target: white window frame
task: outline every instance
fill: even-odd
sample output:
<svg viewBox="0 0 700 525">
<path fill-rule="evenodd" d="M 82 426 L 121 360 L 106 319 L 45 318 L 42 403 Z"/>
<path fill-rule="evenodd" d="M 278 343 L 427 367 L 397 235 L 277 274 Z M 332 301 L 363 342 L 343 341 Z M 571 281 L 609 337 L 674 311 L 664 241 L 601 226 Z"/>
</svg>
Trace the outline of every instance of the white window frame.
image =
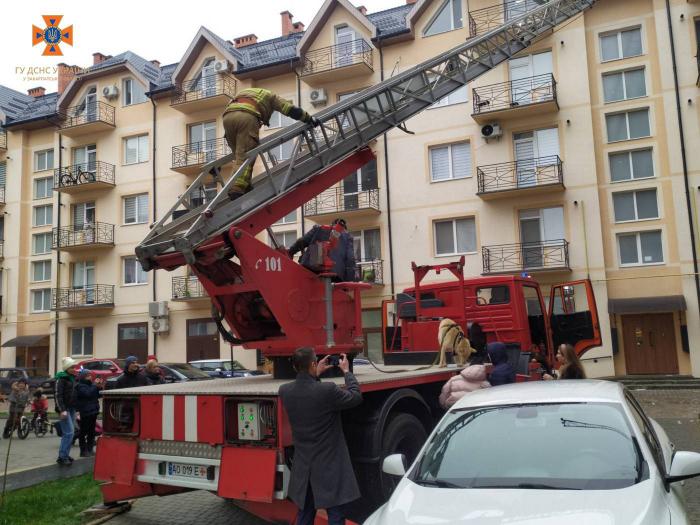
<svg viewBox="0 0 700 525">
<path fill-rule="evenodd" d="M 436 109 L 436 108 L 468 103 L 469 99 L 468 94 L 468 88 L 466 84 L 448 95 L 442 98 L 427 108 L 430 109 Z M 451 101 L 450 98 L 458 94 L 463 89 L 465 94 L 465 99 L 454 102 Z"/>
<path fill-rule="evenodd" d="M 284 115 L 277 111 L 274 111 L 270 118 L 270 125 L 265 127 L 265 130 L 268 130 L 282 128 L 291 125 L 297 122 L 292 118 Z M 293 100 L 289 99 L 288 102 L 294 104 Z"/>
<path fill-rule="evenodd" d="M 456 217 L 451 219 L 439 220 L 433 220 L 433 242 L 435 257 L 451 257 L 457 255 L 469 255 L 478 253 L 478 240 L 476 218 L 473 214 L 468 216 Z M 437 245 L 437 224 L 451 222 L 452 224 L 454 249 L 457 250 L 458 246 L 456 231 L 456 222 L 462 219 L 473 219 L 474 221 L 475 244 L 476 250 L 472 252 L 439 253 Z"/>
<path fill-rule="evenodd" d="M 468 17 L 468 10 L 465 11 L 465 7 L 462 3 L 462 0 L 445 0 L 438 8 L 433 16 L 426 25 L 422 33 L 422 37 L 429 37 L 445 33 L 464 28 L 464 24 L 465 12 Z M 449 2 L 450 6 L 450 14 L 451 28 L 447 30 L 429 34 L 426 34 L 435 21 Z M 462 26 L 458 27 L 455 27 L 455 23 L 454 10 L 451 4 L 454 1 L 461 3 L 462 17 Z"/>
<path fill-rule="evenodd" d="M 608 168 L 610 172 L 610 180 L 611 184 L 627 183 L 634 181 L 650 180 L 656 178 L 656 172 L 654 162 L 654 152 L 653 148 L 642 148 L 638 149 L 608 152 Z M 632 153 L 636 152 L 639 151 L 652 151 L 652 170 L 653 174 L 652 177 L 640 177 L 638 178 L 634 177 L 634 166 L 632 160 Z M 612 179 L 612 170 L 610 157 L 619 154 L 626 154 L 629 162 L 631 179 L 615 180 Z"/>
<path fill-rule="evenodd" d="M 141 163 L 145 163 L 150 161 L 150 141 L 148 132 L 143 134 L 141 134 L 123 138 L 123 161 L 124 165 L 132 165 Z M 134 162 L 127 162 L 127 144 L 129 140 L 134 140 L 135 138 L 137 142 L 136 153 L 137 160 Z M 147 158 L 143 160 L 139 158 L 139 151 L 140 149 L 138 143 L 142 137 L 145 137 L 147 141 L 149 141 L 148 147 L 146 149 L 146 154 Z"/>
<path fill-rule="evenodd" d="M 273 224 L 273 225 L 277 225 L 294 224 L 298 222 L 298 213 L 299 209 L 296 209 L 291 212 L 283 217 L 278 221 L 274 223 Z M 292 214 L 294 212 L 295 216 L 294 220 L 286 220 L 288 216 Z"/>
<path fill-rule="evenodd" d="M 43 177 L 41 178 L 37 178 L 33 180 L 33 184 L 34 198 L 35 200 L 48 199 L 53 197 L 53 177 Z M 43 181 L 47 181 L 47 187 L 49 187 L 51 191 L 49 191 L 47 195 L 39 197 L 37 190 L 38 183 Z"/>
<path fill-rule="evenodd" d="M 137 257 L 122 257 L 122 286 L 143 286 L 148 284 L 148 274 L 142 270 L 139 272 L 141 268 L 140 264 L 136 258 Z M 135 277 L 136 281 L 132 283 L 126 282 L 126 277 L 127 273 L 126 271 L 128 262 L 133 262 L 135 266 Z M 146 281 L 139 281 L 140 274 Z"/>
<path fill-rule="evenodd" d="M 471 141 L 462 141 L 446 144 L 433 145 L 429 147 L 429 158 L 430 180 L 431 183 L 439 183 L 457 180 L 464 180 L 473 178 L 472 163 L 472 158 Z M 453 168 L 453 146 L 466 144 L 470 153 L 469 160 L 469 175 L 462 177 L 454 177 Z M 449 178 L 438 180 L 433 179 L 432 153 L 436 149 L 445 148 L 446 146 L 448 150 Z"/>
<path fill-rule="evenodd" d="M 663 244 L 663 230 L 653 229 L 651 230 L 633 232 L 621 232 L 617 234 L 616 238 L 619 267 L 624 268 L 644 266 L 656 266 L 665 265 L 665 252 Z M 659 262 L 647 263 L 643 263 L 643 256 L 641 244 L 641 233 L 653 233 L 657 232 L 661 235 L 662 255 L 663 260 Z M 622 259 L 619 238 L 626 236 L 632 236 L 633 234 L 636 238 L 638 262 L 632 263 L 622 263 Z"/>
<path fill-rule="evenodd" d="M 145 94 L 146 90 L 143 87 L 137 80 L 132 77 L 127 77 L 122 79 L 122 106 L 125 107 L 136 105 L 147 102 L 148 98 Z M 143 100 L 134 103 L 134 90 L 133 88 L 134 84 L 138 84 L 144 94 L 143 96 Z M 126 102 L 127 92 L 127 83 L 130 83 L 131 85 L 129 89 L 130 91 L 129 95 L 132 101 L 128 103 Z"/>
<path fill-rule="evenodd" d="M 32 313 L 43 313 L 50 312 L 51 308 L 51 288 L 41 289 L 31 290 L 31 299 Z M 37 293 L 42 293 L 42 308 L 45 304 L 46 298 L 47 295 L 48 297 L 49 308 L 47 309 L 35 310 L 35 297 Z"/>
<path fill-rule="evenodd" d="M 43 255 L 50 254 L 52 250 L 53 239 L 51 232 L 35 234 L 32 237 L 32 255 Z M 35 251 L 36 245 L 36 238 L 40 236 L 45 236 L 49 239 L 48 246 L 48 251 L 38 252 Z"/>
<path fill-rule="evenodd" d="M 609 63 L 618 60 L 622 60 L 635 57 L 644 56 L 645 52 L 644 37 L 641 24 L 640 26 L 635 26 L 618 29 L 613 31 L 603 32 L 598 34 L 598 43 L 600 50 L 600 57 L 601 63 Z M 622 56 L 622 48 L 621 35 L 623 32 L 635 30 L 635 29 L 639 29 L 640 33 L 640 41 L 642 50 L 639 55 Z M 606 60 L 603 59 L 603 51 L 602 38 L 612 36 L 617 35 L 618 53 L 619 57 Z"/>
<path fill-rule="evenodd" d="M 647 86 L 646 67 L 635 67 L 628 69 L 607 73 L 602 75 L 603 91 L 604 104 L 611 104 L 631 100 L 635 100 L 648 97 L 649 96 Z M 618 100 L 610 101 L 605 100 L 605 89 L 604 87 L 605 77 L 609 77 L 615 75 L 622 75 L 622 84 L 624 97 Z M 627 95 L 626 74 L 635 71 L 643 71 L 645 94 L 637 97 L 628 97 Z"/>
<path fill-rule="evenodd" d="M 275 231 L 272 233 L 276 236 L 280 235 L 281 236 L 292 235 L 294 238 L 292 242 L 296 241 L 297 237 L 297 231 L 295 230 L 287 230 L 285 231 Z M 268 246 L 274 248 L 273 241 L 272 237 L 268 234 Z M 280 246 L 286 246 L 283 241 Z"/>
<path fill-rule="evenodd" d="M 613 215 L 616 224 L 621 224 L 635 222 L 640 222 L 656 220 L 660 219 L 660 216 L 658 200 L 658 188 L 646 188 L 632 191 L 613 192 L 612 196 L 613 210 Z M 656 195 L 657 211 L 657 216 L 641 219 L 639 217 L 637 201 L 637 194 L 638 192 L 654 191 Z M 635 215 L 634 219 L 619 221 L 615 218 L 615 202 L 614 195 L 631 194 L 633 195 L 634 211 Z"/>
<path fill-rule="evenodd" d="M 88 326 L 83 327 L 77 326 L 79 327 L 70 327 L 70 342 L 69 342 L 71 354 L 72 357 L 90 357 L 94 354 L 95 334 L 94 327 Z M 82 353 L 78 354 L 73 354 L 73 338 L 76 330 L 81 330 L 81 347 Z M 85 329 L 91 329 L 93 336 L 93 347 L 90 353 L 85 353 Z"/>
<path fill-rule="evenodd" d="M 44 205 L 34 206 L 32 216 L 33 226 L 38 227 L 51 226 L 53 223 L 53 204 L 46 204 Z M 37 220 L 37 213 L 39 209 L 44 209 L 44 217 L 45 221 L 43 224 L 39 224 Z M 47 211 L 46 208 L 52 208 L 48 216 L 46 215 Z M 48 218 L 48 222 L 46 222 L 47 216 Z"/>
<path fill-rule="evenodd" d="M 641 108 L 636 108 L 623 111 L 613 112 L 605 114 L 605 124 L 607 143 L 611 144 L 644 139 L 652 137 L 652 119 L 650 107 L 643 107 Z M 640 112 L 642 111 L 646 111 L 648 116 L 649 130 L 649 135 L 631 138 L 629 120 L 629 113 L 636 112 Z M 609 136 L 607 117 L 615 116 L 617 115 L 625 115 L 625 119 L 627 132 L 627 138 L 618 140 L 611 140 Z"/>
<path fill-rule="evenodd" d="M 374 228 L 367 228 L 360 230 L 356 230 L 349 232 L 353 238 L 354 242 L 354 247 L 356 246 L 355 241 L 359 242 L 360 254 L 360 260 L 355 262 L 362 263 L 381 262 L 382 258 L 368 258 L 366 252 L 366 247 L 365 236 L 366 232 L 375 230 L 379 230 L 379 244 L 380 242 L 379 250 L 381 255 L 382 249 L 382 245 L 381 247 L 382 239 L 381 230 L 378 226 Z M 354 235 L 355 233 L 360 235 Z"/>
<path fill-rule="evenodd" d="M 47 260 L 33 261 L 31 265 L 31 283 L 51 282 L 52 266 L 52 261 L 49 259 L 45 259 Z M 41 265 L 43 269 L 42 271 L 43 279 L 35 280 L 35 268 Z M 48 262 L 49 267 L 48 278 L 46 272 L 46 266 Z"/>
<path fill-rule="evenodd" d="M 55 160 L 54 155 L 54 148 L 43 150 L 35 152 L 35 165 L 34 172 L 38 172 L 50 170 L 54 169 L 54 164 Z M 49 151 L 52 153 L 52 160 L 50 168 L 47 161 Z M 40 167 L 39 157 L 43 154 L 44 156 L 44 167 Z"/>
<path fill-rule="evenodd" d="M 144 221 L 139 221 L 139 201 L 138 197 L 142 195 L 148 195 L 148 193 L 138 193 L 140 194 L 127 195 L 122 198 L 122 226 L 128 226 L 140 224 L 147 224 L 150 210 L 147 211 L 147 219 Z M 135 222 L 126 222 L 126 205 L 127 199 L 131 198 L 135 199 Z M 148 198 L 147 196 L 146 201 L 146 205 L 148 209 L 149 206 Z"/>
</svg>

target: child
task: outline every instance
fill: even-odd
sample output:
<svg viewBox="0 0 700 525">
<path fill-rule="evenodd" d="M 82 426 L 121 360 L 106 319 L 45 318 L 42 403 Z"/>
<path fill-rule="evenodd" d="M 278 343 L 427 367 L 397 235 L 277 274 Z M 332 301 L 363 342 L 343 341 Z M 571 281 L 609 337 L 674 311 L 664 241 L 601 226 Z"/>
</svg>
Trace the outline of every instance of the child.
<svg viewBox="0 0 700 525">
<path fill-rule="evenodd" d="M 4 429 L 3 436 L 7 440 L 14 429 L 15 421 L 20 418 L 29 400 L 30 393 L 25 379 L 21 379 L 12 385 L 12 391 L 8 400 L 10 404 L 8 415 L 9 416 Z"/>
<path fill-rule="evenodd" d="M 34 429 L 37 419 L 41 418 L 42 420 L 46 420 L 48 416 L 47 414 L 48 406 L 47 398 L 43 393 L 43 388 L 37 388 L 33 396 L 33 400 L 31 405 L 31 409 L 34 414 L 31 424 Z"/>
</svg>

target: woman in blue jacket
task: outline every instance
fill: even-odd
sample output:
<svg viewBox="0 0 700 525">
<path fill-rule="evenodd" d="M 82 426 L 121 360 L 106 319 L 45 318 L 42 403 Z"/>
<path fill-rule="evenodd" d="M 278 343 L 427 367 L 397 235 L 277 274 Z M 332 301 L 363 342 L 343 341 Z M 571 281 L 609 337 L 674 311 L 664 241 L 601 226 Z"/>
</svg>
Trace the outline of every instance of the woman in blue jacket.
<svg viewBox="0 0 700 525">
<path fill-rule="evenodd" d="M 91 372 L 88 370 L 83 370 L 80 374 L 78 380 L 75 385 L 76 397 L 76 409 L 80 416 L 80 431 L 79 435 L 80 457 L 87 457 L 94 456 L 95 436 L 95 428 L 98 415 L 100 411 L 100 406 L 99 401 L 101 386 L 99 377 L 95 380 L 95 384 L 93 384 Z"/>
</svg>

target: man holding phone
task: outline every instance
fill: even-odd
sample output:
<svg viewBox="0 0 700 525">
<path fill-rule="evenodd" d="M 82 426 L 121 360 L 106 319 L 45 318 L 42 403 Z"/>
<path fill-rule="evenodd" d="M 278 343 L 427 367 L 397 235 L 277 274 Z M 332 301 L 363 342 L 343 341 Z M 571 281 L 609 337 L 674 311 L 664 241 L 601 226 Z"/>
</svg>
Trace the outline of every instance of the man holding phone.
<svg viewBox="0 0 700 525">
<path fill-rule="evenodd" d="M 328 355 L 318 362 L 313 348 L 303 347 L 296 350 L 293 357 L 293 364 L 297 374 L 296 380 L 281 387 L 279 392 L 280 398 L 289 418 L 294 444 L 294 454 L 288 495 L 299 508 L 297 525 L 310 525 L 314 523 L 317 509 L 326 509 L 330 525 L 345 525 L 344 505 L 360 497 L 359 489 L 355 479 L 342 427 L 340 411 L 358 406 L 362 401 L 359 383 L 349 370 L 349 362 L 345 354 L 341 354 L 338 367 L 344 374 L 346 390 L 331 382 L 321 382 L 319 376 L 331 367 Z"/>
</svg>

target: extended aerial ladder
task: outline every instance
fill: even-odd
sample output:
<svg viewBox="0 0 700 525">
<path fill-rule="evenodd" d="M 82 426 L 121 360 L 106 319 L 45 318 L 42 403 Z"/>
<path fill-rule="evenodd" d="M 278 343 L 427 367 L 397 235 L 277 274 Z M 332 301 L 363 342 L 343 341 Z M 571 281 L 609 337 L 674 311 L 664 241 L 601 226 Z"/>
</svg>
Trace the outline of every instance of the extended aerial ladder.
<svg viewBox="0 0 700 525">
<path fill-rule="evenodd" d="M 135 252 L 144 269 L 174 269 L 187 264 L 202 283 L 218 313 L 212 311 L 227 342 L 263 350 L 266 356 L 288 356 L 295 347 L 309 344 L 322 353 L 356 352 L 362 348 L 359 292 L 369 286 L 358 283 L 342 283 L 332 285 L 290 260 L 283 248 L 272 248 L 253 238 L 284 216 L 363 166 L 373 158 L 367 144 L 393 129 L 402 129 L 405 121 L 527 48 L 536 39 L 551 31 L 559 24 L 591 8 L 595 0 L 542 0 L 542 5 L 511 19 L 494 29 L 361 92 L 314 115 L 322 124 L 318 129 L 299 122 L 263 139 L 259 146 L 249 151 L 241 167 L 226 183 L 220 175 L 221 167 L 234 160 L 233 153 L 206 164 L 196 180 L 152 229 Z M 254 179 L 254 189 L 242 197 L 230 202 L 228 189 L 258 157 L 264 171 Z M 195 208 L 189 203 L 210 177 L 224 186 L 212 201 Z M 293 143 L 291 158 L 277 164 L 272 151 L 286 143 Z M 235 335 L 229 334 L 220 323 L 225 318 Z M 189 211 L 184 214 L 175 212 L 182 207 Z"/>
</svg>

